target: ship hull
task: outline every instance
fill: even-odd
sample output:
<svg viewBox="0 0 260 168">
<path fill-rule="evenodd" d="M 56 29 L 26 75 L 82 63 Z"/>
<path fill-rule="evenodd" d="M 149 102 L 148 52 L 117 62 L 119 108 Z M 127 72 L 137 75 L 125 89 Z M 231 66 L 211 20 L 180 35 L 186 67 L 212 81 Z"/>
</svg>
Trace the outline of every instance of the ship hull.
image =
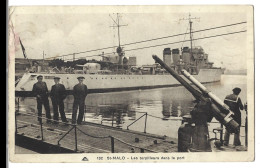
<svg viewBox="0 0 260 168">
<path fill-rule="evenodd" d="M 73 88 L 78 82 L 77 77 L 80 76 L 84 76 L 85 80 L 84 82 L 87 86 L 90 93 L 99 93 L 121 91 L 158 88 L 167 87 L 173 87 L 182 85 L 178 81 L 169 74 L 165 75 L 108 75 L 86 74 L 46 74 L 32 73 L 28 73 L 23 75 L 23 76 L 15 88 L 16 94 L 27 94 L 32 91 L 33 84 L 37 82 L 37 76 L 42 75 L 47 86 L 49 90 L 54 83 L 53 78 L 56 76 L 60 77 L 60 83 L 64 84 L 64 85 L 69 95 Z M 202 83 L 209 83 L 216 82 L 220 81 L 221 77 L 221 69 L 201 69 L 198 75 L 193 76 Z"/>
</svg>

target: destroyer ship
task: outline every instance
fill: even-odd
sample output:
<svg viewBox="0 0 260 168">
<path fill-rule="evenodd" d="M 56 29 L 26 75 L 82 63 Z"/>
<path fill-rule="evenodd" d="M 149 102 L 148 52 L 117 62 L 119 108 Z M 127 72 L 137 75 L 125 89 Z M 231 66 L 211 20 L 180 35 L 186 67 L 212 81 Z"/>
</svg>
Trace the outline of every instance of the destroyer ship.
<svg viewBox="0 0 260 168">
<path fill-rule="evenodd" d="M 118 30 L 119 45 L 116 50 L 116 55 L 110 56 L 102 56 L 102 61 L 86 61 L 86 64 L 77 65 L 73 68 L 64 66 L 62 70 L 56 69 L 56 71 L 42 72 L 38 71 L 30 72 L 26 72 L 19 80 L 16 85 L 15 92 L 16 90 L 16 95 L 28 95 L 32 90 L 33 84 L 37 82 L 37 76 L 41 74 L 49 89 L 50 89 L 53 84 L 54 77 L 60 77 L 60 81 L 65 87 L 69 94 L 72 90 L 74 85 L 78 83 L 77 77 L 81 76 L 85 77 L 84 83 L 87 85 L 90 93 L 99 93 L 117 91 L 135 90 L 181 86 L 181 84 L 165 71 L 159 64 L 136 66 L 136 57 L 126 57 L 123 49 L 120 44 L 119 26 L 117 26 Z M 219 82 L 221 78 L 222 69 L 213 66 L 214 63 L 209 61 L 207 54 L 202 47 L 196 47 L 192 45 L 192 23 L 189 19 L 190 27 L 190 47 L 176 48 L 173 49 L 169 48 L 164 48 L 162 53 L 164 62 L 172 68 L 176 70 L 180 73 L 182 69 L 186 70 L 202 83 L 206 83 Z"/>
</svg>

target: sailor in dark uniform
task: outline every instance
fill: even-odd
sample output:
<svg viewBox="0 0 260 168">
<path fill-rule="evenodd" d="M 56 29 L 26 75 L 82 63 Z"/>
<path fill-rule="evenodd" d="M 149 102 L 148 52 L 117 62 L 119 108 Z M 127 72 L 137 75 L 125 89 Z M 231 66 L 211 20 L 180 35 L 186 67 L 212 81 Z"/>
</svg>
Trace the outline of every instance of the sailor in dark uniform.
<svg viewBox="0 0 260 168">
<path fill-rule="evenodd" d="M 79 82 L 78 84 L 74 86 L 73 91 L 74 100 L 73 107 L 72 120 L 72 124 L 76 124 L 77 110 L 79 106 L 79 114 L 77 120 L 77 124 L 81 124 L 84 114 L 85 99 L 87 95 L 88 90 L 86 85 L 82 83 L 85 78 L 81 76 L 77 78 Z"/>
<path fill-rule="evenodd" d="M 37 76 L 37 78 L 38 82 L 33 85 L 32 93 L 36 96 L 37 101 L 38 119 L 39 122 L 42 122 L 42 119 L 38 117 L 42 117 L 42 106 L 43 104 L 46 112 L 47 123 L 50 123 L 50 120 L 47 119 L 51 119 L 50 110 L 49 102 L 48 97 L 48 89 L 46 83 L 42 81 L 44 76 L 41 75 Z"/>
<path fill-rule="evenodd" d="M 241 89 L 236 87 L 236 88 L 233 89 L 233 94 L 227 95 L 224 101 L 224 103 L 228 105 L 231 111 L 234 112 L 233 118 L 241 127 L 241 114 L 240 110 L 243 110 L 243 105 L 241 99 L 237 96 L 240 94 L 241 90 Z M 233 145 L 237 146 L 241 145 L 240 138 L 240 129 L 237 134 L 235 132 Z M 229 144 L 229 140 L 230 134 L 226 128 L 224 139 L 224 145 L 228 145 Z"/>
<path fill-rule="evenodd" d="M 55 77 L 54 79 L 55 85 L 52 86 L 51 90 L 50 95 L 52 102 L 54 115 L 53 118 L 56 121 L 60 120 L 59 119 L 59 117 L 58 108 L 59 110 L 62 122 L 68 122 L 65 115 L 64 110 L 64 102 L 63 102 L 66 97 L 66 91 L 64 85 L 59 83 L 60 79 L 59 77 Z M 59 122 L 55 122 L 53 123 L 57 123 Z"/>
</svg>

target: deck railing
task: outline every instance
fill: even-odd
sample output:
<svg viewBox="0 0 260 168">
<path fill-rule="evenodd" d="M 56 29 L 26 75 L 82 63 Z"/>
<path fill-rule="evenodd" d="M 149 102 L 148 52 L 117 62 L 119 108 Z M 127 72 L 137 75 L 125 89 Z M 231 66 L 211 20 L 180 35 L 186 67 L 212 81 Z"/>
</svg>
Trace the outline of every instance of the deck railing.
<svg viewBox="0 0 260 168">
<path fill-rule="evenodd" d="M 115 140 L 132 148 L 132 152 L 135 152 L 134 148 L 139 149 L 140 151 L 140 153 L 144 153 L 146 151 L 150 152 L 157 153 L 157 151 L 152 150 L 142 147 L 137 146 L 124 141 L 121 139 L 114 136 L 109 135 L 107 136 L 98 136 L 92 135 L 87 133 L 81 129 L 79 127 L 77 124 L 73 124 L 65 122 L 55 120 L 46 118 L 47 117 L 41 117 L 37 115 L 32 113 L 28 113 L 20 112 L 19 101 L 19 97 L 17 100 L 17 109 L 15 113 L 15 133 L 18 134 L 19 132 L 19 128 L 17 124 L 17 115 L 33 116 L 34 117 L 40 119 L 39 122 L 39 126 L 38 124 L 36 125 L 40 127 L 40 131 L 41 137 L 40 135 L 41 141 L 45 141 L 44 135 L 44 131 L 43 124 L 42 120 L 50 121 L 51 122 L 55 122 L 58 124 L 62 124 L 71 126 L 71 128 L 67 131 L 66 131 L 64 135 L 58 139 L 57 140 L 57 145 L 60 146 L 61 146 L 60 142 L 67 136 L 68 136 L 70 132 L 74 131 L 74 151 L 76 152 L 80 152 L 78 149 L 78 135 L 77 133 L 78 131 L 83 134 L 90 137 L 99 139 L 103 139 L 110 138 L 110 144 L 111 148 L 110 151 L 111 153 L 115 153 Z M 32 121 L 31 125 L 33 123 Z M 82 125 L 80 126 L 85 126 L 83 125 Z"/>
<path fill-rule="evenodd" d="M 72 130 L 74 130 L 74 134 L 75 142 L 74 140 L 75 147 L 75 151 L 78 151 L 78 142 L 77 131 L 78 131 L 89 137 L 101 139 L 110 138 L 111 148 L 111 153 L 115 153 L 115 140 L 128 146 L 139 149 L 142 154 L 144 151 L 155 152 L 157 152 L 149 149 L 147 149 L 130 144 L 116 137 L 112 136 L 97 136 L 89 134 L 80 129 L 77 124 L 73 124 L 61 122 L 59 121 L 55 121 L 51 119 L 48 119 L 44 117 L 38 117 L 37 115 L 29 113 L 21 113 L 19 112 L 20 108 L 19 105 L 20 107 L 19 96 L 17 99 L 17 109 L 15 113 L 15 133 L 18 133 L 17 119 L 17 115 L 21 114 L 26 115 L 28 115 L 43 119 L 44 120 L 48 120 L 53 122 L 57 122 L 60 124 L 66 124 L 72 126 L 59 140 L 58 138 L 57 145 L 61 146 L 60 145 L 60 141 L 66 137 Z M 127 130 L 129 130 L 129 127 L 136 123 L 138 121 L 142 118 L 145 117 L 144 126 L 144 131 L 142 132 L 146 133 L 147 122 L 148 116 L 159 119 L 166 120 L 179 120 L 181 119 L 165 118 L 156 116 L 148 114 L 147 112 L 137 112 L 143 114 L 138 118 L 128 125 L 127 126 Z M 220 124 L 220 129 L 213 129 L 213 131 L 209 131 L 209 132 L 213 132 L 215 134 L 215 138 L 212 139 L 216 140 L 219 140 L 223 145 L 223 133 L 224 135 L 223 128 L 223 124 L 222 124 L 218 122 L 212 122 L 210 123 L 216 124 Z M 248 130 L 247 125 L 247 117 L 245 125 L 240 126 L 244 128 L 245 128 L 245 135 L 239 136 L 245 138 L 245 146 L 249 145 L 248 144 L 247 134 Z M 41 120 L 39 123 L 41 135 L 41 140 L 44 141 L 44 133 L 43 124 Z M 114 118 L 114 112 L 112 112 L 112 118 L 111 125 L 113 128 Z M 85 105 L 84 118 L 84 122 L 85 120 L 86 106 Z M 221 133 L 219 139 L 217 137 L 217 133 Z M 102 124 L 102 120 L 101 120 L 101 126 Z"/>
<path fill-rule="evenodd" d="M 129 127 L 135 123 L 143 117 L 145 117 L 144 131 L 145 134 L 146 132 L 147 118 L 148 115 L 146 111 L 145 114 L 144 114 L 140 117 L 127 126 L 127 130 L 129 130 Z"/>
</svg>

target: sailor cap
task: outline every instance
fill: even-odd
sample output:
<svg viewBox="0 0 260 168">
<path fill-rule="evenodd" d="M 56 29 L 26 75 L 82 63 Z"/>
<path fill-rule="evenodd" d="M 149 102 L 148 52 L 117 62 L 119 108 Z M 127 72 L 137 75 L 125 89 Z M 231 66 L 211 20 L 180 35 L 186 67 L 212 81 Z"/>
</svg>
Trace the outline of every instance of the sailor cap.
<svg viewBox="0 0 260 168">
<path fill-rule="evenodd" d="M 82 76 L 78 76 L 80 77 L 77 77 L 77 79 L 84 79 L 86 78 Z"/>
<path fill-rule="evenodd" d="M 241 89 L 237 87 L 236 87 L 231 91 L 237 92 L 241 92 Z"/>
<path fill-rule="evenodd" d="M 40 75 L 36 77 L 38 78 L 37 79 L 44 76 Z"/>
</svg>

